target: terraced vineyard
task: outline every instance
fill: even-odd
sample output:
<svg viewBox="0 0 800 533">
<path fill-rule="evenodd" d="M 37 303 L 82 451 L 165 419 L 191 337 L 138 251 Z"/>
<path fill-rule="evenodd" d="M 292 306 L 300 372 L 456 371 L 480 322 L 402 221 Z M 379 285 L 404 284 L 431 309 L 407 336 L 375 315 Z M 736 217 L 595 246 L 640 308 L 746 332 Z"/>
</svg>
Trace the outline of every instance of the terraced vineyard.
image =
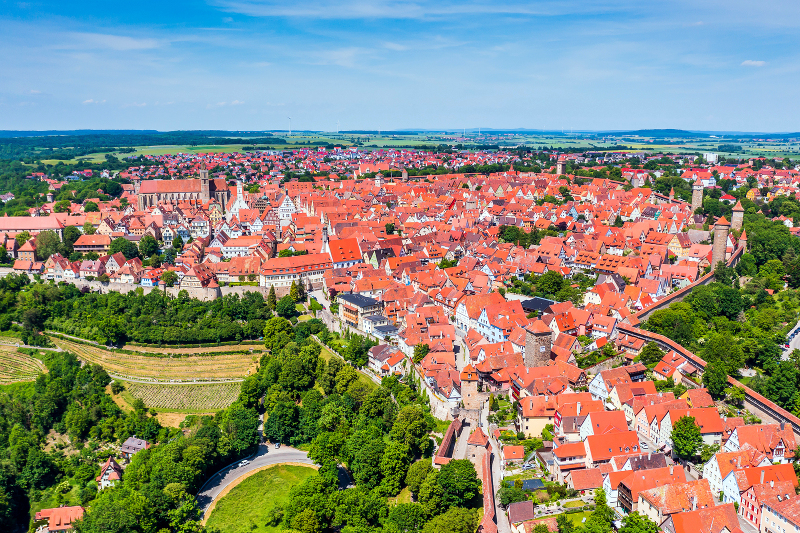
<svg viewBox="0 0 800 533">
<path fill-rule="evenodd" d="M 163 409 L 182 411 L 216 411 L 226 408 L 236 400 L 239 394 L 241 383 L 226 383 L 202 385 L 154 385 L 131 382 L 126 384 L 127 391 L 135 398 L 141 399 L 148 408 Z"/>
<path fill-rule="evenodd" d="M 209 381 L 225 379 L 241 379 L 247 376 L 249 372 L 255 371 L 260 354 L 239 353 L 233 354 L 175 357 L 175 358 L 128 354 L 110 351 L 97 346 L 80 344 L 52 337 L 52 341 L 59 347 L 74 354 L 82 360 L 101 365 L 111 374 L 125 380 L 136 379 L 166 382 L 175 381 Z"/>
<path fill-rule="evenodd" d="M 0 348 L 0 384 L 6 384 L 25 381 L 33 381 L 41 373 L 45 371 L 45 367 L 39 360 L 25 354 L 17 353 L 15 348 L 4 349 Z"/>
</svg>

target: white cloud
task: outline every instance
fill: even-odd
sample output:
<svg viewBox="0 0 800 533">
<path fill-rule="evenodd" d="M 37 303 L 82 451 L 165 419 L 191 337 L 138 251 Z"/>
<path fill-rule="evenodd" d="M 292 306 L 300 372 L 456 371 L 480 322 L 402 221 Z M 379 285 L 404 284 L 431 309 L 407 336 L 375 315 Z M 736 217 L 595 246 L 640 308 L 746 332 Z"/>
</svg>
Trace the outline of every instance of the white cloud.
<svg viewBox="0 0 800 533">
<path fill-rule="evenodd" d="M 123 108 L 132 107 L 144 107 L 148 105 L 145 103 L 141 103 L 133 102 L 131 103 L 125 104 L 122 106 Z"/>
<path fill-rule="evenodd" d="M 143 50 L 156 48 L 161 45 L 160 40 L 149 38 L 135 38 L 127 36 L 96 33 L 76 33 L 69 34 L 73 41 L 72 45 L 68 48 L 93 49 L 107 49 L 119 51 Z"/>
<path fill-rule="evenodd" d="M 387 18 L 392 19 L 420 19 L 430 17 L 444 17 L 467 14 L 532 15 L 560 15 L 591 12 L 606 13 L 626 8 L 627 4 L 626 0 L 584 0 L 580 2 L 557 0 L 538 1 L 535 6 L 531 2 L 509 0 L 502 2 L 483 1 L 461 2 L 447 2 L 424 0 L 352 0 L 344 2 L 336 0 L 310 0 L 300 3 L 288 3 L 275 0 L 208 0 L 225 11 L 260 17 L 295 17 L 329 19 Z"/>
<path fill-rule="evenodd" d="M 245 103 L 244 101 L 235 100 L 231 102 L 230 105 L 241 105 Z"/>
<path fill-rule="evenodd" d="M 397 51 L 405 51 L 409 49 L 407 46 L 400 44 L 392 42 L 386 42 L 385 44 L 384 42 L 384 47 L 390 50 Z"/>
<path fill-rule="evenodd" d="M 741 66 L 756 67 L 761 67 L 765 65 L 766 63 L 765 61 L 755 60 L 746 60 L 741 63 Z"/>
<path fill-rule="evenodd" d="M 86 105 L 91 104 L 101 104 L 106 102 L 106 100 L 101 100 L 87 99 L 82 102 L 82 104 Z"/>
</svg>

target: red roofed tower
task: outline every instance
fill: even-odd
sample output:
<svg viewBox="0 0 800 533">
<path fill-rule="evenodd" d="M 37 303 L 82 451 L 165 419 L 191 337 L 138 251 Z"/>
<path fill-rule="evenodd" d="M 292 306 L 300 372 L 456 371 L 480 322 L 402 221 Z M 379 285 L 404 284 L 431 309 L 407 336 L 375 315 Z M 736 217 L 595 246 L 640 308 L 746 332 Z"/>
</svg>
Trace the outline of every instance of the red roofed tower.
<svg viewBox="0 0 800 533">
<path fill-rule="evenodd" d="M 731 227 L 731 224 L 723 217 L 721 217 L 714 226 L 714 233 L 712 255 L 712 269 L 714 269 L 719 262 L 725 263 L 726 257 L 728 235 Z"/>
<path fill-rule="evenodd" d="M 698 208 L 702 207 L 703 195 L 703 186 L 702 182 L 698 176 L 692 187 L 692 195 L 691 210 L 693 214 Z"/>
<path fill-rule="evenodd" d="M 731 228 L 734 230 L 742 229 L 744 210 L 741 204 L 741 201 L 738 201 L 736 205 L 733 207 L 732 212 Z"/>
</svg>

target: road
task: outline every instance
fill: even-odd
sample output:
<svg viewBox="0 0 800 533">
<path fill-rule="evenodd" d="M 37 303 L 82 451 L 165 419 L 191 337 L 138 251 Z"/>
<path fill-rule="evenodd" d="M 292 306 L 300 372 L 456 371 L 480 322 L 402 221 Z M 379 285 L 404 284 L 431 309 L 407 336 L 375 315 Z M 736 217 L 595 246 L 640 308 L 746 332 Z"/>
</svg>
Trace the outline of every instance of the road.
<svg viewBox="0 0 800 533">
<path fill-rule="evenodd" d="M 782 356 L 782 360 L 788 360 L 789 354 L 795 349 L 800 349 L 800 335 L 797 335 L 789 341 L 789 348 L 784 348 Z M 794 331 L 798 330 L 799 324 L 794 329 L 787 334 L 787 338 Z"/>
<path fill-rule="evenodd" d="M 250 463 L 243 467 L 239 467 L 237 462 L 217 473 L 205 483 L 198 493 L 197 499 L 199 507 L 204 511 L 215 501 L 225 488 L 241 476 L 265 466 L 289 462 L 313 465 L 313 461 L 307 457 L 307 453 L 288 446 L 281 446 L 278 450 L 263 443 L 259 448 L 257 454 L 249 459 Z"/>
</svg>

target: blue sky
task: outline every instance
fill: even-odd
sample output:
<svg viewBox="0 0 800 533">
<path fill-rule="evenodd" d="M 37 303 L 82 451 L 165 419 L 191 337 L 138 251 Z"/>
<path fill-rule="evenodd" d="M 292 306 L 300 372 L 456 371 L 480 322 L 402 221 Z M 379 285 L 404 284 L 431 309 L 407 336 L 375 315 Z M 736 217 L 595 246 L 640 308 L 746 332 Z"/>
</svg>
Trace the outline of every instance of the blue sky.
<svg viewBox="0 0 800 533">
<path fill-rule="evenodd" d="M 24 2 L 0 1 L 0 129 L 287 129 L 291 115 L 293 129 L 354 129 L 451 128 L 614 129 L 669 128 L 735 131 L 800 131 L 800 51 L 800 2 L 785 0 L 642 0 L 485 1 L 365 0 L 341 1 L 211 0 L 200 2 L 139 0 L 135 2 L 30 0 Z"/>
</svg>

